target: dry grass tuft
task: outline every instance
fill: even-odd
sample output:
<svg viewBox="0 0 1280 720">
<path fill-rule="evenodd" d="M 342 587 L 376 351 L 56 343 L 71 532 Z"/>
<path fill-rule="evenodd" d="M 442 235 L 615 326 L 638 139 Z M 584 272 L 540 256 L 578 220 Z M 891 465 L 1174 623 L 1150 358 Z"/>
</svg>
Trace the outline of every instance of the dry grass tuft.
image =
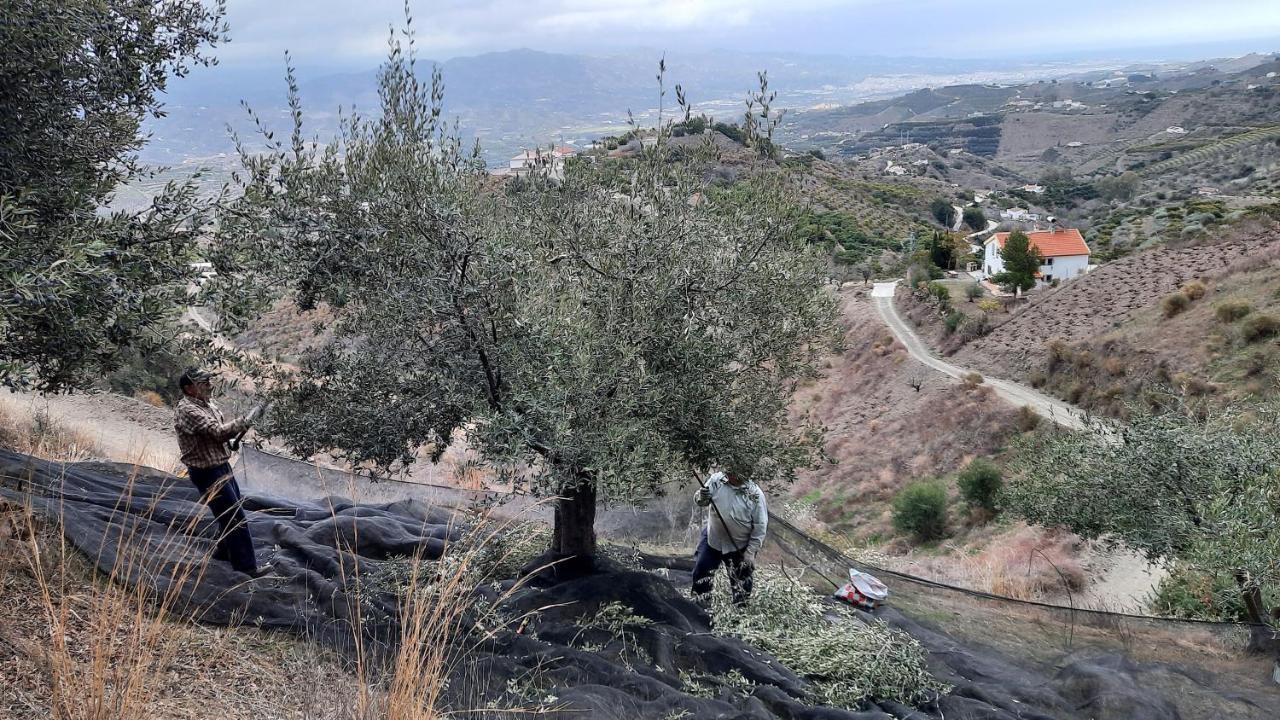
<svg viewBox="0 0 1280 720">
<path fill-rule="evenodd" d="M 160 394 L 151 390 L 143 390 L 135 393 L 134 398 L 154 407 L 161 408 L 167 408 L 168 404 Z"/>
<path fill-rule="evenodd" d="M 1165 318 L 1171 318 L 1185 311 L 1189 306 L 1191 301 L 1186 295 L 1180 292 L 1176 292 L 1166 296 L 1161 303 L 1162 312 Z"/>
<path fill-rule="evenodd" d="M 1202 281 L 1194 280 L 1182 286 L 1181 291 L 1189 300 L 1193 301 L 1201 299 L 1206 293 L 1206 287 Z"/>
<path fill-rule="evenodd" d="M 54 418 L 45 410 L 38 411 L 28 418 L 21 416 L 6 405 L 0 405 L 0 447 L 51 460 L 73 462 L 102 457 L 106 454 L 93 437 L 79 430 L 71 428 Z"/>
<path fill-rule="evenodd" d="M 876 560 L 892 569 L 972 589 L 1017 599 L 1041 601 L 1060 598 L 1068 592 L 1077 594 L 1086 586 L 1087 577 L 1078 557 L 1079 538 L 1069 533 L 1032 527 L 1019 523 L 1011 530 L 994 537 L 982 549 L 975 552 L 965 552 L 965 548 L 951 547 L 948 555 L 933 555 L 877 556 Z"/>
</svg>

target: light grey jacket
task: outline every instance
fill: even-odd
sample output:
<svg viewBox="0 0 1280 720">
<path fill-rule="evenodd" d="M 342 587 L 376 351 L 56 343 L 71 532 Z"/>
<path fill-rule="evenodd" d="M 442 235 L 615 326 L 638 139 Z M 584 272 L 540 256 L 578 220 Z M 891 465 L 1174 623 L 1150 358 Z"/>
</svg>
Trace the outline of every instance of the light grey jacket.
<svg viewBox="0 0 1280 720">
<path fill-rule="evenodd" d="M 719 552 L 728 553 L 744 548 L 749 556 L 754 556 L 759 550 L 765 538 L 768 521 L 767 505 L 764 493 L 754 482 L 748 481 L 737 487 L 730 485 L 722 472 L 717 472 L 708 479 L 706 487 L 710 491 L 714 509 L 707 503 L 707 527 L 708 545 Z"/>
</svg>

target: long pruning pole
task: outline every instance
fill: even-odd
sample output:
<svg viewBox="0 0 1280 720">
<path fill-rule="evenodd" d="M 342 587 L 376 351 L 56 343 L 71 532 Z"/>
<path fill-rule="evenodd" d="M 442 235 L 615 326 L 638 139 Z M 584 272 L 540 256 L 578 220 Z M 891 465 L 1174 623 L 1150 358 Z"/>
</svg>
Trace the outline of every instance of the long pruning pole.
<svg viewBox="0 0 1280 720">
<path fill-rule="evenodd" d="M 232 451 L 238 451 L 243 440 L 252 425 L 251 424 L 229 441 L 229 446 Z M 265 414 L 271 407 L 274 403 L 268 402 L 261 405 L 261 408 L 254 417 L 253 421 Z"/>
</svg>

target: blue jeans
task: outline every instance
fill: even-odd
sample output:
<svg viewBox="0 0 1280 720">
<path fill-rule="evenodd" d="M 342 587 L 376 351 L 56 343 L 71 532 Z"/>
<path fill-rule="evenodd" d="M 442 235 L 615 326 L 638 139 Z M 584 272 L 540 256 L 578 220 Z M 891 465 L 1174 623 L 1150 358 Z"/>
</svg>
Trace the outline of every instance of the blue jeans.
<svg viewBox="0 0 1280 720">
<path fill-rule="evenodd" d="M 745 603 L 751 593 L 753 584 L 753 568 L 744 561 L 745 550 L 725 553 L 710 547 L 708 543 L 707 530 L 703 527 L 695 556 L 695 563 L 692 576 L 692 589 L 695 595 L 704 597 L 712 590 L 712 577 L 721 564 L 725 565 L 729 579 L 733 602 L 737 605 Z"/>
<path fill-rule="evenodd" d="M 221 529 L 213 555 L 213 559 L 228 561 L 239 572 L 248 572 L 256 569 L 257 563 L 251 534 L 242 507 L 241 495 L 229 463 L 209 468 L 188 467 L 191 482 L 202 492 L 202 499 L 212 511 Z"/>
</svg>

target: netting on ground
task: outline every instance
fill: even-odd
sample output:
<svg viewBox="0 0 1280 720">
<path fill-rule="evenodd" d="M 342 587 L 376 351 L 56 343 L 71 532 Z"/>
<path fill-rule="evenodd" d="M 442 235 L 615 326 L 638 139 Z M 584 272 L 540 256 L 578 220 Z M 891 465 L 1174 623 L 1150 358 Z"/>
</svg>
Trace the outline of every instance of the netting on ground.
<svg viewBox="0 0 1280 720">
<path fill-rule="evenodd" d="M 1170 619 L 1024 601 L 948 585 L 859 562 L 809 534 L 776 513 L 771 513 L 768 540 L 761 558 L 827 593 L 845 582 L 850 567 L 874 574 L 891 588 L 889 606 L 915 621 L 938 629 L 960 641 L 988 647 L 1016 661 L 1051 671 L 1073 657 L 1102 654 L 1124 657 L 1138 663 L 1166 663 L 1178 671 L 1151 681 L 1168 683 L 1167 691 L 1184 697 L 1186 717 L 1214 717 L 1215 707 L 1194 708 L 1196 692 L 1181 692 L 1178 686 L 1187 668 L 1202 673 L 1196 683 L 1210 685 L 1224 693 L 1247 690 L 1271 698 L 1280 709 L 1280 693 L 1269 680 L 1272 659 L 1248 651 L 1251 627 L 1242 624 Z M 506 503 L 504 511 L 549 522 L 552 512 L 548 505 L 534 506 L 531 499 L 417 483 L 386 483 L 250 449 L 241 457 L 241 472 L 252 491 L 314 497 L 318 489 L 385 501 L 404 496 L 458 505 L 494 497 Z M 687 488 L 671 488 L 669 494 L 638 507 L 601 508 L 596 526 L 605 541 L 691 552 L 702 515 L 691 506 L 692 485 Z"/>
<path fill-rule="evenodd" d="M 775 513 L 761 560 L 829 594 L 851 567 L 871 572 L 891 587 L 890 601 L 866 621 L 883 621 L 912 635 L 929 653 L 931 673 L 954 688 L 926 717 L 969 720 L 993 718 L 1084 718 L 1173 720 L 1231 718 L 1272 720 L 1280 715 L 1280 688 L 1270 683 L 1272 658 L 1246 652 L 1250 628 L 1233 624 L 1178 621 L 1025 602 L 962 589 L 857 562 Z M 219 617 L 254 617 L 260 626 L 322 631 L 338 638 L 346 603 L 348 545 L 369 565 L 422 546 L 440 555 L 443 536 L 467 532 L 448 508 L 501 502 L 500 511 L 517 519 L 549 521 L 551 508 L 533 498 L 419 483 L 380 481 L 248 448 L 238 460 L 237 473 L 245 488 L 253 536 L 283 579 L 259 592 L 244 592 L 241 579 L 221 562 L 185 591 L 209 622 Z M 0 497 L 30 501 L 40 512 L 59 517 L 76 546 L 110 568 L 110 557 L 101 548 L 127 522 L 147 544 L 149 562 L 176 563 L 208 549 L 211 522 L 187 481 L 166 474 L 101 463 L 59 465 L 0 451 Z M 689 602 L 671 588 L 688 588 L 693 540 L 704 515 L 692 505 L 692 482 L 638 507 L 602 507 L 596 525 L 605 544 L 639 546 L 672 583 L 659 583 L 672 602 Z M 587 584 L 578 589 L 597 600 L 603 589 Z M 169 544 L 176 522 L 182 542 Z M 331 598 L 318 606 L 315 597 Z"/>
</svg>

